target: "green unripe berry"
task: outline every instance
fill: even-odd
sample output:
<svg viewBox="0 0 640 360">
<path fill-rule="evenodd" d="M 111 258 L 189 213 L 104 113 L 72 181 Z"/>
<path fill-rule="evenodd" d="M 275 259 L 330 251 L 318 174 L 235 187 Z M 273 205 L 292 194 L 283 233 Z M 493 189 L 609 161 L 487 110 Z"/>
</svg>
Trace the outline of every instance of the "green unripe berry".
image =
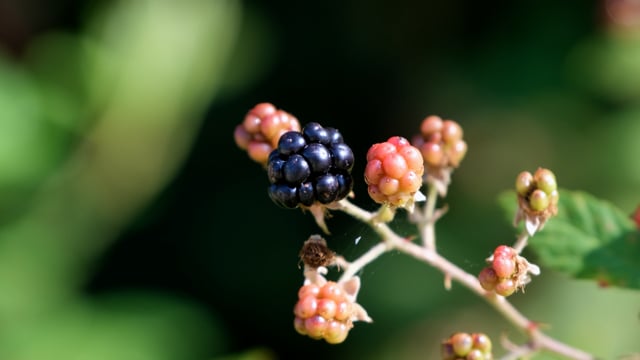
<svg viewBox="0 0 640 360">
<path fill-rule="evenodd" d="M 466 333 L 460 332 L 456 333 L 450 338 L 451 344 L 456 355 L 464 357 L 472 350 L 473 342 L 472 337 Z"/>
<path fill-rule="evenodd" d="M 553 191 L 557 190 L 557 184 L 555 176 L 550 170 L 542 168 L 538 168 L 533 177 L 536 184 L 537 188 L 543 191 L 547 194 L 550 195 Z"/>
<path fill-rule="evenodd" d="M 537 211 L 542 211 L 548 208 L 550 201 L 549 197 L 546 192 L 540 189 L 536 189 L 531 195 L 529 200 L 529 204 L 532 210 Z"/>
<path fill-rule="evenodd" d="M 533 186 L 533 176 L 530 172 L 524 171 L 518 175 L 516 179 L 515 186 L 517 193 L 521 196 L 525 196 L 529 193 Z"/>
</svg>

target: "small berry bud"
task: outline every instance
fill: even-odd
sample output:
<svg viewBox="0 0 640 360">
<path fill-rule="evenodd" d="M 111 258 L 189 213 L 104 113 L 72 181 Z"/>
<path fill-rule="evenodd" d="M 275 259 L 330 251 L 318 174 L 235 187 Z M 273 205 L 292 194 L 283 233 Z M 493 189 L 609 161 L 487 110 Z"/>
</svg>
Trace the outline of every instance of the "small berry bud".
<svg viewBox="0 0 640 360">
<path fill-rule="evenodd" d="M 542 168 L 538 168 L 532 176 L 529 172 L 521 172 L 516 179 L 515 186 L 517 194 L 518 208 L 514 218 L 514 226 L 517 226 L 521 220 L 525 220 L 525 227 L 529 235 L 533 235 L 536 231 L 541 230 L 548 219 L 557 214 L 558 208 L 557 208 L 559 197 L 555 175 L 550 170 Z"/>
<path fill-rule="evenodd" d="M 452 120 L 443 120 L 438 116 L 432 115 L 423 119 L 420 128 L 420 133 L 412 138 L 412 144 L 421 151 L 426 169 L 424 177 L 427 181 L 435 186 L 441 196 L 445 196 L 450 182 L 450 177 L 453 170 L 459 166 L 467 151 L 467 145 L 463 138 L 463 131 L 459 124 Z"/>
<path fill-rule="evenodd" d="M 493 360 L 493 355 L 491 352 L 491 341 L 487 335 L 480 333 L 474 333 L 470 334 L 462 332 L 457 332 L 452 335 L 441 343 L 441 360 Z"/>
</svg>

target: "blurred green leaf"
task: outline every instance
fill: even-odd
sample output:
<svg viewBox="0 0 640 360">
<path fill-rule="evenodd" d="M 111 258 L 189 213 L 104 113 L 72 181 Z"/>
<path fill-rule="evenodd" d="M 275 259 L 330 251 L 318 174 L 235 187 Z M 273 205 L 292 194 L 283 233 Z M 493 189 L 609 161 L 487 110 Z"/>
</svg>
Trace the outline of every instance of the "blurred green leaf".
<svg viewBox="0 0 640 360">
<path fill-rule="evenodd" d="M 104 360 L 116 359 L 123 360 L 201 360 L 226 351 L 226 337 L 216 318 L 195 303 L 176 297 L 155 293 L 133 292 L 122 292 L 99 296 L 95 299 L 72 302 L 38 318 L 25 319 L 17 326 L 13 326 L 11 332 L 4 333 L 0 340 L 0 359 L 26 360 L 41 359 L 58 360 L 81 359 Z"/>
<path fill-rule="evenodd" d="M 529 240 L 529 244 L 538 256 L 542 266 L 566 273 L 578 278 L 593 279 L 603 286 L 616 286 L 640 289 L 640 233 L 628 215 L 609 202 L 580 191 L 571 191 L 562 189 L 560 193 L 560 199 L 557 216 L 549 220 L 544 229 Z M 499 200 L 502 207 L 510 215 L 514 214 L 517 205 L 514 192 L 508 191 L 500 195 Z"/>
</svg>

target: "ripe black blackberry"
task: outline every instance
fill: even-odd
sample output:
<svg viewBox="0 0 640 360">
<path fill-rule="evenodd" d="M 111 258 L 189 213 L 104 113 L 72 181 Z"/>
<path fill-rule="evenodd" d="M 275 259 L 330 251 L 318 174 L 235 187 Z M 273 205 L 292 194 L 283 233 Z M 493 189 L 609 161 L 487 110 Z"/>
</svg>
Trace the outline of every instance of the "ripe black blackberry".
<svg viewBox="0 0 640 360">
<path fill-rule="evenodd" d="M 352 191 L 353 181 L 351 174 L 354 162 L 354 155 L 349 146 L 345 144 L 342 136 L 338 130 L 330 127 L 325 128 L 315 122 L 306 124 L 301 132 L 295 131 L 286 132 L 280 137 L 277 148 L 270 153 L 268 161 L 268 177 L 271 184 L 268 190 L 270 198 L 277 204 L 286 208 L 295 208 L 299 206 L 309 207 L 315 203 L 326 204 L 343 199 Z"/>
</svg>

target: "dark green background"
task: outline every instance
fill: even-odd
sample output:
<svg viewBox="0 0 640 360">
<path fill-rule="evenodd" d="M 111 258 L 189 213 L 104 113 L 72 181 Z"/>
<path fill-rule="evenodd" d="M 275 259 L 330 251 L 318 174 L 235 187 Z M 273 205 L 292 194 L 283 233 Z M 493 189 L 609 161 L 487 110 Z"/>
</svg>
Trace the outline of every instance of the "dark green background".
<svg viewBox="0 0 640 360">
<path fill-rule="evenodd" d="M 134 94 L 125 99 L 124 113 L 132 116 L 125 136 L 144 146 L 158 131 L 182 135 L 181 115 L 195 128 L 169 145 L 186 151 L 153 187 L 134 187 L 139 192 L 151 191 L 135 206 L 124 206 L 118 221 L 103 223 L 105 236 L 68 278 L 26 277 L 34 284 L 77 289 L 59 301 L 64 310 L 39 305 L 50 300 L 40 296 L 20 314 L 5 306 L 0 334 L 6 360 L 49 359 L 209 359 L 221 357 L 255 359 L 431 359 L 437 356 L 439 341 L 454 331 L 484 331 L 493 338 L 497 355 L 504 354 L 498 340 L 503 332 L 516 342 L 524 338 L 481 300 L 456 284 L 450 292 L 443 289 L 441 273 L 399 253 L 388 253 L 363 270 L 360 302 L 374 319 L 374 324 L 357 324 L 344 344 L 333 346 L 294 333 L 292 309 L 303 278 L 296 255 L 307 236 L 320 232 L 309 214 L 277 208 L 268 198 L 266 173 L 233 144 L 233 130 L 252 106 L 265 101 L 296 115 L 302 124 L 313 121 L 339 129 L 356 155 L 354 202 L 369 210 L 376 208 L 367 195 L 363 175 L 366 150 L 393 135 L 412 137 L 424 116 L 435 114 L 461 123 L 470 151 L 455 176 L 446 203 L 450 209 L 437 228 L 439 250 L 466 270 L 477 274 L 494 247 L 515 240 L 515 232 L 495 201 L 500 191 L 511 187 L 518 172 L 544 166 L 553 170 L 563 188 L 580 189 L 610 200 L 629 214 L 639 202 L 640 106 L 640 27 L 616 26 L 600 1 L 482 2 L 468 1 L 322 2 L 278 1 L 188 1 L 183 3 L 188 9 L 213 8 L 212 19 L 174 4 L 155 30 L 175 28 L 181 39 L 199 39 L 197 23 L 224 22 L 215 34 L 229 43 L 202 41 L 169 66 L 182 72 L 185 81 L 168 82 L 127 72 Z M 128 21 L 111 24 L 116 36 L 99 38 L 106 47 L 135 38 L 163 1 L 140 2 L 143 10 L 124 1 L 34 1 L 4 1 L 0 8 L 0 45 L 4 48 L 5 78 L 0 84 L 6 102 L 21 109 L 23 77 L 33 73 L 34 88 L 56 104 L 42 107 L 41 117 L 49 131 L 26 142 L 8 157 L 23 165 L 39 158 L 38 167 L 2 181 L 1 220 L 5 229 L 21 228 L 24 239 L 47 238 L 47 228 L 28 220 L 41 197 L 59 193 L 50 183 L 108 116 L 111 93 L 93 92 L 87 78 L 101 86 L 121 78 L 80 73 L 83 51 L 79 40 L 93 37 L 114 12 Z M 637 351 L 639 297 L 631 290 L 599 289 L 592 282 L 571 280 L 543 269 L 542 276 L 512 299 L 529 317 L 547 324 L 552 335 L 607 359 Z M 338 212 L 329 221 L 328 245 L 351 260 L 377 240 L 370 229 Z M 65 255 L 48 264 L 48 252 L 22 258 L 0 269 L 4 294 L 20 293 L 24 263 L 45 264 L 35 274 L 85 255 L 76 245 L 63 242 L 53 248 Z M 21 118 L 7 106 L 0 113 L 5 138 L 20 136 Z M 97 217 L 90 206 L 67 218 L 65 227 L 87 229 Z M 178 109 L 170 131 L 166 121 L 142 117 L 165 105 Z M 163 160 L 161 153 L 130 153 L 141 166 Z M 149 66 L 168 59 L 154 58 L 153 41 L 139 40 L 152 50 L 138 49 Z M 394 226 L 402 236 L 416 233 L 400 213 Z M 216 77 L 203 78 L 190 61 L 217 69 Z M 176 93 L 170 105 L 153 101 L 156 90 Z M 78 316 L 79 301 L 92 304 L 88 315 Z M 97 186 L 89 192 L 110 198 L 110 189 Z M 122 133 L 115 133 L 108 149 L 118 149 Z M 128 63 L 127 50 L 107 59 Z M 66 34 L 67 43 L 46 37 L 52 34 Z M 171 31 L 164 45 L 171 54 Z M 136 184 L 139 179 L 133 176 L 122 183 Z M 55 102 L 59 92 L 69 101 Z M 117 352 L 126 346 L 140 350 Z"/>
</svg>

